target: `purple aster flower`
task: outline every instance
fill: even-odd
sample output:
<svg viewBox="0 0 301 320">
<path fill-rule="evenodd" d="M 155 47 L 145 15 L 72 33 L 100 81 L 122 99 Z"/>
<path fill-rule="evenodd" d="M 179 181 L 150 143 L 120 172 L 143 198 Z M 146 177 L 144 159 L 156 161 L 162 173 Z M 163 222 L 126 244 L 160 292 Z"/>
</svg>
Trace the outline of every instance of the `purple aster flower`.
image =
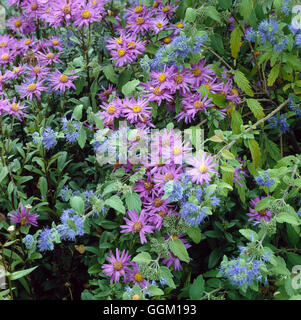
<svg viewBox="0 0 301 320">
<path fill-rule="evenodd" d="M 40 100 L 41 98 L 41 92 L 47 90 L 47 88 L 43 86 L 43 81 L 42 81 L 36 80 L 38 81 L 34 81 L 28 84 L 20 84 L 22 85 L 18 86 L 18 90 L 21 95 L 20 97 L 22 98 L 26 98 L 29 100 L 33 100 L 33 96 Z"/>
<path fill-rule="evenodd" d="M 50 84 L 55 91 L 65 91 L 67 87 L 68 88 L 70 89 L 71 88 L 76 89 L 76 88 L 72 81 L 79 77 L 77 76 L 71 75 L 66 75 L 57 70 L 55 70 L 49 77 Z"/>
<path fill-rule="evenodd" d="M 141 244 L 146 243 L 147 241 L 145 235 L 145 233 L 153 233 L 153 227 L 147 224 L 146 217 L 146 213 L 143 209 L 138 217 L 136 210 L 128 210 L 128 215 L 130 219 L 124 217 L 124 219 L 126 223 L 126 225 L 121 225 L 122 230 L 121 233 L 126 233 L 130 232 L 134 233 L 135 232 L 139 232 Z"/>
<path fill-rule="evenodd" d="M 11 223 L 19 223 L 23 226 L 24 225 L 30 225 L 37 226 L 37 218 L 40 216 L 37 214 L 31 213 L 29 209 L 25 206 L 24 208 L 22 204 L 20 204 L 20 207 L 12 214 L 8 214 L 9 218 L 10 216 Z"/>
<path fill-rule="evenodd" d="M 110 253 L 110 257 L 109 255 L 106 259 L 111 263 L 109 264 L 104 264 L 102 265 L 102 269 L 104 274 L 111 277 L 110 282 L 111 284 L 114 280 L 115 283 L 119 281 L 120 277 L 121 276 L 122 276 L 126 279 L 126 272 L 128 272 L 130 263 L 129 262 L 130 256 L 128 252 L 129 251 L 123 250 L 122 253 L 116 247 L 116 255 L 115 257 L 111 250 Z"/>
<path fill-rule="evenodd" d="M 272 212 L 268 209 L 264 209 L 259 211 L 255 211 L 254 209 L 259 201 L 264 199 L 266 197 L 260 197 L 258 196 L 256 197 L 250 201 L 250 203 L 253 208 L 249 208 L 249 212 L 247 214 L 250 218 L 249 217 L 248 221 L 255 221 L 255 223 L 259 223 L 261 219 L 265 219 L 264 220 L 269 222 L 271 218 L 274 213 Z"/>
</svg>

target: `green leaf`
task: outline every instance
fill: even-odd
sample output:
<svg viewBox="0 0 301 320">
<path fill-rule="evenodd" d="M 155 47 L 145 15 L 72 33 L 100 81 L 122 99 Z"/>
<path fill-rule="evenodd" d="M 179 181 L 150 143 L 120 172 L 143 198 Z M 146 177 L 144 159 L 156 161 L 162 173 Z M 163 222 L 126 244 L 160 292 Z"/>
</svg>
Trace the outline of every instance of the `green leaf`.
<svg viewBox="0 0 301 320">
<path fill-rule="evenodd" d="M 214 6 L 206 6 L 206 10 L 205 12 L 207 16 L 216 21 L 220 23 L 221 23 L 221 20 L 219 12 L 218 12 Z"/>
<path fill-rule="evenodd" d="M 133 80 L 128 82 L 124 85 L 123 85 L 122 89 L 122 93 L 126 96 L 130 96 L 132 93 L 136 88 L 139 85 L 140 81 L 138 80 Z"/>
<path fill-rule="evenodd" d="M 139 213 L 141 210 L 142 203 L 140 198 L 138 194 L 136 193 L 128 193 L 125 199 L 127 207 L 130 210 L 135 210 Z"/>
<path fill-rule="evenodd" d="M 35 267 L 19 271 L 14 272 L 10 274 L 7 275 L 10 276 L 11 280 L 16 280 L 25 276 L 29 274 L 39 266 L 35 266 Z"/>
<path fill-rule="evenodd" d="M 186 230 L 187 234 L 192 241 L 193 239 L 193 242 L 197 244 L 200 243 L 202 237 L 200 228 L 197 226 L 191 226 Z"/>
<path fill-rule="evenodd" d="M 247 239 L 251 241 L 254 241 L 258 240 L 258 236 L 256 232 L 250 229 L 240 229 L 239 232 Z"/>
<path fill-rule="evenodd" d="M 84 148 L 87 138 L 86 130 L 85 130 L 84 126 L 81 126 L 79 133 L 79 135 L 77 139 L 78 143 L 82 150 Z"/>
<path fill-rule="evenodd" d="M 280 70 L 280 64 L 276 64 L 271 70 L 268 76 L 267 83 L 268 86 L 272 86 L 276 80 L 279 74 Z"/>
<path fill-rule="evenodd" d="M 234 80 L 238 87 L 248 95 L 253 97 L 254 96 L 254 92 L 252 91 L 251 86 L 249 81 L 246 77 L 242 72 L 238 70 L 234 70 L 233 72 L 234 76 Z"/>
<path fill-rule="evenodd" d="M 122 201 L 118 196 L 114 195 L 105 201 L 105 205 L 106 205 L 116 210 L 117 211 L 122 213 L 125 214 L 125 208 Z"/>
<path fill-rule="evenodd" d="M 179 259 L 188 263 L 190 260 L 187 250 L 183 243 L 180 239 L 174 239 L 169 242 L 169 248 L 175 256 L 179 258 Z"/>
<path fill-rule="evenodd" d="M 252 0 L 242 0 L 242 2 L 240 4 L 240 12 L 244 19 L 247 20 L 250 16 L 253 10 L 253 4 Z"/>
<path fill-rule="evenodd" d="M 83 105 L 79 104 L 81 105 L 77 105 L 74 110 L 73 112 L 74 118 L 78 121 L 80 121 L 82 117 L 82 113 Z"/>
<path fill-rule="evenodd" d="M 257 100 L 253 99 L 247 99 L 247 104 L 249 108 L 252 112 L 257 120 L 264 118 L 265 114 L 264 115 L 263 109 L 261 105 Z"/>
<path fill-rule="evenodd" d="M 5 165 L 5 167 L 2 167 L 0 174 L 0 183 L 2 182 L 7 175 L 8 173 L 8 169 Z"/>
<path fill-rule="evenodd" d="M 200 300 L 202 297 L 204 292 L 205 282 L 202 275 L 199 275 L 193 282 L 190 286 L 189 289 L 189 296 L 191 300 Z"/>
<path fill-rule="evenodd" d="M 113 67 L 110 63 L 109 65 L 103 67 L 103 71 L 107 79 L 113 83 L 115 83 L 115 85 L 117 81 L 117 77 Z"/>
<path fill-rule="evenodd" d="M 71 207 L 75 210 L 76 213 L 80 214 L 84 214 L 85 208 L 85 204 L 82 198 L 78 196 L 75 196 L 70 199 L 70 203 Z"/>
<path fill-rule="evenodd" d="M 230 39 L 230 43 L 231 53 L 232 57 L 236 59 L 237 58 L 242 44 L 241 40 L 242 36 L 242 34 L 241 30 L 237 27 L 231 32 Z"/>
<path fill-rule="evenodd" d="M 150 294 L 150 296 L 155 296 L 162 295 L 164 294 L 163 290 L 162 290 L 156 286 L 154 285 L 150 285 L 147 290 Z"/>
<path fill-rule="evenodd" d="M 222 152 L 222 156 L 227 160 L 235 159 L 235 155 L 230 152 L 230 151 L 226 149 Z"/>
<path fill-rule="evenodd" d="M 189 22 L 193 23 L 196 19 L 197 14 L 196 9 L 192 8 L 187 8 L 186 11 L 185 15 L 184 22 Z"/>
<path fill-rule="evenodd" d="M 222 255 L 222 250 L 221 252 L 220 248 L 216 248 L 210 253 L 208 261 L 208 268 L 211 269 L 217 264 Z"/>
<path fill-rule="evenodd" d="M 255 169 L 259 166 L 261 158 L 261 153 L 260 148 L 256 140 L 254 139 L 250 139 L 248 140 L 249 144 L 249 149 L 250 149 L 253 162 Z"/>
<path fill-rule="evenodd" d="M 234 134 L 238 134 L 241 133 L 241 126 L 243 125 L 243 121 L 240 112 L 239 112 L 236 110 L 235 109 L 232 113 L 232 117 L 231 128 Z"/>
<path fill-rule="evenodd" d="M 41 177 L 39 180 L 40 188 L 41 195 L 45 198 L 46 198 L 46 194 L 48 190 L 48 186 L 47 179 L 45 177 Z"/>
<path fill-rule="evenodd" d="M 149 253 L 145 252 L 141 252 L 132 259 L 133 262 L 136 262 L 140 264 L 149 264 L 152 260 L 152 259 Z"/>
<path fill-rule="evenodd" d="M 276 215 L 276 221 L 280 223 L 284 223 L 285 222 L 294 225 L 300 225 L 300 223 L 298 219 L 295 216 L 291 215 L 287 212 L 280 212 L 280 213 Z"/>
</svg>

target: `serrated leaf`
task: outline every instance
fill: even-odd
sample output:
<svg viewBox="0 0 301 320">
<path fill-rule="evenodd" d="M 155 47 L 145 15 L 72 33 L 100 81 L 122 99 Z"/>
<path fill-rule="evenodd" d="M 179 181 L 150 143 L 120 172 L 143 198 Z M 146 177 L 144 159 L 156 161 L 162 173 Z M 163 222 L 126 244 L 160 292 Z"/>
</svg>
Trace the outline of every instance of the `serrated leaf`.
<svg viewBox="0 0 301 320">
<path fill-rule="evenodd" d="M 113 66 L 110 64 L 108 65 L 103 67 L 103 69 L 102 69 L 104 74 L 109 81 L 111 81 L 111 82 L 116 84 L 117 80 L 116 74 L 115 74 Z"/>
<path fill-rule="evenodd" d="M 105 205 L 106 205 L 116 210 L 117 211 L 122 213 L 125 214 L 125 208 L 122 201 L 118 196 L 114 195 L 105 201 Z"/>
<path fill-rule="evenodd" d="M 242 72 L 238 70 L 234 70 L 233 72 L 234 76 L 234 80 L 238 87 L 248 95 L 253 97 L 254 95 L 254 93 L 252 89 L 249 81 L 246 77 Z"/>
<path fill-rule="evenodd" d="M 247 239 L 251 241 L 254 241 L 258 240 L 258 236 L 256 232 L 250 229 L 240 229 L 239 232 Z"/>
<path fill-rule="evenodd" d="M 259 146 L 256 140 L 254 139 L 250 139 L 248 140 L 249 144 L 249 149 L 250 149 L 253 162 L 255 169 L 259 166 L 261 158 L 261 151 Z"/>
<path fill-rule="evenodd" d="M 78 196 L 75 196 L 70 199 L 70 203 L 71 207 L 75 210 L 75 212 L 79 214 L 83 214 L 85 210 L 85 204 L 82 198 Z"/>
<path fill-rule="evenodd" d="M 268 76 L 267 83 L 268 86 L 272 86 L 276 80 L 279 74 L 280 70 L 280 64 L 276 64 L 271 70 Z"/>
<path fill-rule="evenodd" d="M 179 258 L 179 259 L 188 263 L 190 261 L 188 253 L 186 248 L 182 241 L 179 239 L 174 239 L 169 242 L 169 248 L 175 256 Z"/>
<path fill-rule="evenodd" d="M 241 40 L 242 36 L 242 34 L 241 30 L 237 27 L 231 32 L 230 39 L 230 43 L 231 53 L 232 57 L 236 59 L 237 58 L 242 44 Z"/>
<path fill-rule="evenodd" d="M 255 99 L 247 99 L 247 104 L 249 108 L 252 112 L 257 120 L 264 118 L 265 114 L 264 115 L 263 109 L 260 103 Z"/>
<path fill-rule="evenodd" d="M 130 210 L 135 210 L 139 213 L 141 210 L 142 203 L 140 198 L 138 194 L 136 193 L 128 193 L 125 198 L 127 207 Z"/>
<path fill-rule="evenodd" d="M 139 85 L 140 81 L 138 80 L 133 80 L 128 82 L 124 85 L 123 85 L 122 89 L 122 93 L 126 96 L 130 96 L 132 93 L 136 88 Z"/>
<path fill-rule="evenodd" d="M 202 297 L 204 292 L 205 282 L 202 275 L 199 275 L 193 282 L 190 286 L 189 289 L 189 296 L 191 300 L 200 300 Z"/>
<path fill-rule="evenodd" d="M 152 259 L 149 253 L 145 252 L 142 252 L 140 253 L 134 257 L 132 261 L 135 262 L 139 263 L 140 264 L 149 264 L 152 260 Z"/>
</svg>

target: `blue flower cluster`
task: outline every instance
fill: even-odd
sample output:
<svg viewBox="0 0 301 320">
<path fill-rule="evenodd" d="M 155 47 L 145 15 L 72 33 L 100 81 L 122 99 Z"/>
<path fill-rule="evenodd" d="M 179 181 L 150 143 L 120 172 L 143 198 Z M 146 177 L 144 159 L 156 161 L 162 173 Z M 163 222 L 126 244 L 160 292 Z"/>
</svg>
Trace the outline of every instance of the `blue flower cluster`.
<svg viewBox="0 0 301 320">
<path fill-rule="evenodd" d="M 83 218 L 76 214 L 75 213 L 74 209 L 68 209 L 63 211 L 61 218 L 61 224 L 57 226 L 57 231 L 58 231 L 60 235 L 62 240 L 67 240 L 74 241 L 76 236 L 81 236 L 85 234 L 84 226 L 84 222 Z"/>
<path fill-rule="evenodd" d="M 276 20 L 272 19 L 268 20 L 266 19 L 260 23 L 258 29 L 259 34 L 262 46 L 263 45 L 267 43 L 271 44 L 275 44 L 277 40 L 276 38 L 276 34 L 279 28 L 279 26 Z"/>
<path fill-rule="evenodd" d="M 48 251 L 52 251 L 54 249 L 54 245 L 53 243 L 55 239 L 54 238 L 54 230 L 49 228 L 50 227 L 45 227 L 40 234 L 38 240 L 37 246 L 40 252 Z"/>
<path fill-rule="evenodd" d="M 179 35 L 173 39 L 171 43 L 159 49 L 156 54 L 155 57 L 148 62 L 151 69 L 154 70 L 159 70 L 163 68 L 165 64 L 171 66 L 173 65 L 183 69 L 183 65 L 186 58 L 191 57 L 196 54 L 200 52 L 202 44 L 206 41 L 208 36 L 206 34 L 202 36 L 197 36 L 193 38 L 188 37 L 185 35 Z M 144 66 L 144 70 L 148 69 L 145 64 L 147 61 L 143 61 Z"/>
<path fill-rule="evenodd" d="M 267 279 L 265 274 L 264 276 L 261 267 L 265 267 L 265 263 L 261 260 L 255 259 L 245 259 L 240 257 L 230 260 L 224 259 L 221 264 L 220 272 L 229 280 L 231 284 L 236 286 L 243 287 L 246 289 L 251 285 L 256 282 L 263 282 L 267 285 Z"/>
<path fill-rule="evenodd" d="M 42 136 L 42 142 L 46 150 L 49 150 L 57 144 L 56 135 L 54 131 L 49 127 L 48 127 L 46 128 L 45 128 L 43 133 Z"/>
<path fill-rule="evenodd" d="M 78 122 L 70 120 L 69 121 L 65 118 L 63 118 L 62 121 L 63 127 L 62 127 L 65 134 L 66 138 L 69 143 L 72 143 L 76 141 L 76 140 L 79 136 L 79 130 L 81 126 L 82 125 Z"/>
<path fill-rule="evenodd" d="M 279 115 L 279 114 L 276 116 L 274 116 L 269 119 L 268 120 L 269 124 L 271 128 L 279 129 L 282 132 L 280 133 L 285 133 L 289 131 L 289 125 L 285 116 L 283 115 Z"/>
<path fill-rule="evenodd" d="M 258 186 L 263 186 L 270 187 L 274 184 L 275 180 L 271 178 L 270 177 L 269 169 L 265 171 L 261 172 L 258 176 L 254 178 Z"/>
<path fill-rule="evenodd" d="M 26 248 L 30 250 L 35 248 L 35 240 L 33 236 L 29 234 L 25 236 L 22 241 L 24 243 Z"/>
<path fill-rule="evenodd" d="M 201 224 L 210 212 L 212 208 L 216 208 L 220 203 L 220 199 L 213 194 L 214 192 L 207 187 L 201 187 L 194 185 L 186 175 L 181 182 L 170 181 L 165 185 L 164 192 L 165 193 L 163 198 L 170 200 L 172 202 L 179 202 L 180 209 L 179 211 L 183 220 L 190 225 L 197 225 Z"/>
<path fill-rule="evenodd" d="M 292 110 L 296 115 L 296 116 L 300 117 L 301 115 L 301 109 L 299 105 L 296 105 L 292 98 L 290 96 L 289 101 L 289 105 L 288 105 L 291 111 Z"/>
</svg>

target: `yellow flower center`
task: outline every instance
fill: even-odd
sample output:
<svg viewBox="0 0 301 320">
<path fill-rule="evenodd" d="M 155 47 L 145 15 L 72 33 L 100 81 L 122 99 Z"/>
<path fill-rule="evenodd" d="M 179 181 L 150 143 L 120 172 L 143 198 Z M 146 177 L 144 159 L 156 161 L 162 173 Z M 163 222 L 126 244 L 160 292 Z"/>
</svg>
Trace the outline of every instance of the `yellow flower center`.
<svg viewBox="0 0 301 320">
<path fill-rule="evenodd" d="M 207 84 L 204 85 L 205 87 L 206 88 L 209 90 L 211 89 L 211 85 Z"/>
<path fill-rule="evenodd" d="M 159 6 L 159 2 L 155 1 L 153 5 L 154 8 L 157 8 Z"/>
<path fill-rule="evenodd" d="M 140 300 L 141 299 L 140 295 L 136 294 L 134 296 L 133 294 L 132 300 Z"/>
<path fill-rule="evenodd" d="M 267 210 L 266 209 L 258 211 L 260 216 L 265 216 L 267 214 Z"/>
<path fill-rule="evenodd" d="M 110 96 L 111 92 L 109 90 L 105 90 L 107 91 L 103 91 L 105 92 L 103 93 L 105 97 L 109 98 L 108 97 Z"/>
<path fill-rule="evenodd" d="M 164 8 L 163 6 L 162 12 L 166 13 L 167 12 L 171 9 L 167 6 L 165 6 Z"/>
<path fill-rule="evenodd" d="M 171 42 L 171 38 L 169 37 L 165 37 L 163 40 L 164 43 L 167 44 Z"/>
<path fill-rule="evenodd" d="M 117 40 L 116 38 L 116 43 L 118 44 L 122 44 L 123 40 L 122 38 L 118 38 Z"/>
<path fill-rule="evenodd" d="M 117 55 L 118 53 L 119 58 L 120 57 L 124 56 L 126 52 L 125 49 L 119 49 Z"/>
<path fill-rule="evenodd" d="M 22 226 L 26 225 L 28 221 L 27 217 L 23 217 L 21 218 L 20 219 L 20 223 Z"/>
<path fill-rule="evenodd" d="M 63 74 L 63 75 L 60 76 L 59 81 L 62 83 L 67 83 L 68 81 L 68 76 Z"/>
<path fill-rule="evenodd" d="M 164 25 L 160 22 L 159 22 L 155 25 L 159 28 L 162 28 L 163 26 Z"/>
<path fill-rule="evenodd" d="M 64 5 L 62 8 L 63 13 L 66 14 L 70 14 L 71 10 L 71 9 L 69 5 Z"/>
<path fill-rule="evenodd" d="M 31 92 L 35 91 L 37 87 L 35 83 L 31 83 L 33 84 L 29 84 L 27 88 L 27 90 Z"/>
<path fill-rule="evenodd" d="M 163 180 L 166 182 L 172 180 L 173 180 L 174 176 L 170 173 L 166 173 L 164 176 Z"/>
<path fill-rule="evenodd" d="M 110 114 L 114 114 L 116 110 L 115 106 L 110 106 L 107 108 L 107 112 Z"/>
<path fill-rule="evenodd" d="M 139 13 L 142 12 L 143 8 L 142 6 L 137 6 L 134 10 L 135 13 Z"/>
<path fill-rule="evenodd" d="M 131 41 L 126 45 L 131 48 L 135 48 L 136 47 L 136 43 L 133 41 Z"/>
<path fill-rule="evenodd" d="M 206 173 L 208 169 L 205 165 L 201 165 L 199 168 L 199 171 L 202 173 Z"/>
<path fill-rule="evenodd" d="M 19 73 L 20 72 L 20 68 L 19 67 L 16 67 L 15 69 L 14 67 L 14 71 L 15 73 Z"/>
<path fill-rule="evenodd" d="M 164 82 L 166 79 L 166 75 L 164 74 L 160 74 L 160 77 L 159 75 L 158 79 L 160 82 Z"/>
<path fill-rule="evenodd" d="M 19 105 L 17 103 L 13 103 L 15 104 L 12 104 L 10 108 L 11 110 L 16 112 L 17 111 L 19 110 Z"/>
<path fill-rule="evenodd" d="M 182 151 L 182 149 L 178 147 L 177 147 L 173 149 L 173 154 L 175 155 L 179 155 Z"/>
<path fill-rule="evenodd" d="M 203 104 L 201 101 L 197 101 L 194 103 L 194 107 L 197 109 L 201 108 Z"/>
<path fill-rule="evenodd" d="M 221 90 L 221 95 L 222 95 L 226 97 L 227 96 L 227 92 L 223 90 L 222 92 Z"/>
<path fill-rule="evenodd" d="M 56 46 L 57 45 L 59 44 L 59 41 L 55 39 L 55 40 L 52 41 L 52 44 Z"/>
<path fill-rule="evenodd" d="M 161 211 L 158 213 L 161 218 L 164 218 L 167 214 L 167 212 L 165 211 Z"/>
<path fill-rule="evenodd" d="M 182 23 L 178 23 L 176 26 L 177 28 L 182 29 L 184 28 L 184 25 Z"/>
<path fill-rule="evenodd" d="M 145 182 L 144 185 L 145 189 L 150 190 L 153 188 L 153 184 L 150 182 Z"/>
<path fill-rule="evenodd" d="M 194 68 L 192 72 L 195 77 L 198 77 L 202 72 L 203 71 L 199 68 L 195 68 L 195 70 Z"/>
<path fill-rule="evenodd" d="M 134 278 L 136 282 L 142 282 L 143 278 L 140 272 L 139 272 L 135 274 Z"/>
<path fill-rule="evenodd" d="M 145 21 L 144 18 L 140 17 L 139 16 L 136 20 L 136 24 L 139 25 L 144 24 Z"/>
<path fill-rule="evenodd" d="M 97 2 L 98 1 L 94 0 L 92 3 L 93 6 L 97 4 Z"/>
<path fill-rule="evenodd" d="M 91 12 L 88 10 L 84 10 L 81 14 L 82 18 L 87 19 L 89 19 L 91 16 Z"/>
<path fill-rule="evenodd" d="M 164 93 L 164 89 L 162 90 L 159 89 L 159 87 L 157 87 L 154 89 L 154 93 L 158 96 L 160 96 Z"/>
<path fill-rule="evenodd" d="M 25 42 L 25 45 L 29 45 L 31 43 L 31 39 L 27 39 Z"/>
<path fill-rule="evenodd" d="M 138 232 L 139 231 L 142 229 L 142 226 L 141 222 L 138 221 L 134 223 L 133 227 L 134 231 Z"/>
<path fill-rule="evenodd" d="M 121 262 L 119 261 L 117 261 L 113 263 L 114 270 L 118 271 L 122 269 L 123 266 Z"/>
<path fill-rule="evenodd" d="M 0 42 L 0 47 L 7 47 L 7 42 L 3 41 L 5 42 Z"/>
<path fill-rule="evenodd" d="M 134 113 L 138 113 L 141 112 L 141 107 L 138 105 L 137 105 L 132 108 L 132 109 Z"/>
<path fill-rule="evenodd" d="M 15 27 L 17 27 L 17 28 L 21 26 L 22 24 L 21 20 L 16 20 L 14 23 Z"/>
<path fill-rule="evenodd" d="M 3 54 L 1 57 L 1 59 L 5 61 L 9 59 L 9 55 L 7 54 Z"/>
<path fill-rule="evenodd" d="M 40 67 L 34 67 L 34 70 L 33 68 L 34 73 L 40 73 L 41 70 Z"/>
<path fill-rule="evenodd" d="M 174 78 L 174 79 L 176 83 L 177 84 L 181 84 L 183 81 L 183 75 L 179 74 L 180 75 L 176 75 Z"/>
<path fill-rule="evenodd" d="M 157 198 L 154 200 L 154 206 L 156 207 L 160 207 L 163 203 L 161 199 Z"/>
<path fill-rule="evenodd" d="M 38 9 L 38 4 L 37 3 L 33 3 L 31 6 L 31 8 L 34 12 L 35 11 Z"/>
<path fill-rule="evenodd" d="M 54 53 L 50 53 L 52 52 L 48 53 L 47 53 L 46 57 L 49 59 L 53 59 L 54 57 Z"/>
<path fill-rule="evenodd" d="M 234 95 L 238 95 L 238 91 L 234 88 L 233 87 L 232 92 Z"/>
<path fill-rule="evenodd" d="M 171 239 L 172 238 L 174 240 L 180 238 L 176 235 L 172 235 Z"/>
</svg>

